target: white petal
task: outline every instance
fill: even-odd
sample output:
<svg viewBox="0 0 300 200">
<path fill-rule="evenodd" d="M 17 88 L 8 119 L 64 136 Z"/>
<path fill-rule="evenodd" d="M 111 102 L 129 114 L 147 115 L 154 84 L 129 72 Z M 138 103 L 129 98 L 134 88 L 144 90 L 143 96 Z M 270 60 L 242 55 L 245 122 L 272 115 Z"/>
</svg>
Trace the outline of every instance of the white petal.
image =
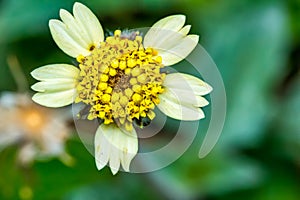
<svg viewBox="0 0 300 200">
<path fill-rule="evenodd" d="M 72 57 L 76 57 L 80 55 L 86 56 L 90 54 L 90 46 L 99 46 L 100 42 L 104 40 L 104 35 L 102 27 L 97 18 L 87 7 L 80 3 L 76 2 L 73 7 L 74 18 L 70 13 L 63 9 L 60 10 L 60 16 L 63 22 L 56 20 L 50 20 L 49 23 L 50 30 L 53 38 L 56 43 L 64 52 Z"/>
<path fill-rule="evenodd" d="M 73 16 L 67 11 L 63 9 L 61 9 L 59 15 L 65 25 L 66 28 L 71 37 L 76 41 L 85 49 L 91 44 L 89 37 L 88 38 L 85 30 L 81 30 L 77 22 Z"/>
<path fill-rule="evenodd" d="M 72 103 L 75 92 L 75 86 L 79 73 L 79 69 L 71 65 L 63 64 L 54 64 L 52 65 L 48 65 L 38 68 L 31 72 L 31 75 L 36 79 L 42 81 L 33 85 L 32 88 L 34 90 L 42 93 L 35 94 L 32 98 L 35 102 L 41 105 L 49 107 L 60 107 L 68 105 Z"/>
<path fill-rule="evenodd" d="M 158 55 L 162 56 L 162 63 L 167 66 L 172 65 L 179 62 L 188 56 L 195 47 L 199 40 L 199 36 L 195 35 L 187 35 L 191 27 L 190 25 L 183 27 L 185 20 L 185 15 L 173 15 L 175 16 L 170 16 L 163 19 L 154 24 L 146 34 L 144 40 L 144 46 L 153 48 L 158 51 Z"/>
<path fill-rule="evenodd" d="M 191 25 L 187 25 L 185 26 L 178 32 L 184 35 L 187 35 L 189 32 L 191 28 Z"/>
<path fill-rule="evenodd" d="M 171 35 L 177 32 L 182 28 L 184 24 L 186 19 L 184 15 L 173 15 L 164 18 L 155 23 L 146 34 L 144 38 L 144 45 L 147 49 L 147 47 L 151 47 L 153 48 L 161 46 L 165 39 L 169 38 L 170 36 Z"/>
<path fill-rule="evenodd" d="M 102 128 L 99 127 L 96 132 L 94 141 L 95 145 L 95 158 L 97 169 L 100 170 L 105 166 L 106 166 L 109 160 L 110 152 L 110 145 L 105 138 L 104 135 Z"/>
<path fill-rule="evenodd" d="M 194 106 L 199 107 L 205 107 L 205 106 L 209 105 L 209 103 L 204 97 L 200 96 L 196 96 L 197 102 L 198 103 L 194 104 Z"/>
<path fill-rule="evenodd" d="M 135 130 L 134 129 L 130 132 L 126 132 L 117 127 L 115 124 L 108 125 L 102 124 L 97 130 L 95 137 L 95 152 L 96 164 L 99 171 L 101 169 L 109 162 L 110 167 L 113 174 L 117 173 L 121 163 L 125 171 L 129 171 L 129 167 L 130 163 L 136 154 L 138 150 L 138 142 Z"/>
<path fill-rule="evenodd" d="M 81 42 L 82 41 L 72 35 L 68 29 L 65 24 L 58 20 L 50 20 L 49 22 L 49 26 L 51 34 L 54 40 L 60 49 L 68 55 L 75 58 L 80 55 L 84 55 L 85 56 L 90 54 L 90 53 L 87 46 L 82 46 Z"/>
<path fill-rule="evenodd" d="M 76 87 L 76 81 L 71 79 L 54 79 L 50 81 L 47 81 L 39 82 L 31 86 L 32 89 L 39 92 L 51 92 L 68 90 L 73 89 Z"/>
<path fill-rule="evenodd" d="M 204 97 L 198 96 L 189 88 L 186 89 L 188 90 L 184 90 L 173 88 L 167 88 L 166 86 L 166 89 L 164 93 L 169 93 L 165 95 L 168 95 L 169 99 L 174 101 L 175 102 L 178 100 L 176 99 L 180 100 L 180 103 L 186 106 L 201 107 L 207 106 L 209 103 Z M 169 94 L 170 93 L 172 94 Z"/>
<path fill-rule="evenodd" d="M 171 73 L 173 74 L 168 74 L 165 79 L 163 84 L 168 88 L 172 88 L 177 90 L 186 91 L 187 89 L 187 85 L 188 83 L 188 85 L 196 95 L 205 95 L 211 92 L 212 91 L 212 87 L 208 84 L 200 79 L 190 75 L 181 73 Z M 185 83 L 186 83 L 186 84 L 182 84 Z"/>
<path fill-rule="evenodd" d="M 165 29 L 160 29 L 160 31 L 161 32 L 157 33 L 161 35 L 160 38 L 154 41 L 149 38 L 150 42 L 149 46 L 145 46 L 147 47 L 151 47 L 159 51 L 167 50 L 171 49 L 182 42 L 183 39 L 185 38 L 189 31 L 191 27 L 189 24 L 178 31 L 167 30 Z"/>
<path fill-rule="evenodd" d="M 87 37 L 89 37 L 92 43 L 90 44 L 94 44 L 96 46 L 100 45 L 100 42 L 104 40 L 104 35 L 102 27 L 99 21 L 95 15 L 93 14 L 91 10 L 84 5 L 80 3 L 76 2 L 73 7 L 73 13 L 78 26 L 79 26 L 81 30 L 85 30 L 87 34 Z"/>
<path fill-rule="evenodd" d="M 36 93 L 32 98 L 33 101 L 41 105 L 48 107 L 60 107 L 68 105 L 72 103 L 73 103 L 74 96 L 76 91 L 75 89 L 72 89 L 68 90 L 55 92 L 45 93 Z"/>
<path fill-rule="evenodd" d="M 159 96 L 161 102 L 157 105 L 160 110 L 165 114 L 170 117 L 179 120 L 189 120 L 187 121 L 194 120 L 198 120 L 204 118 L 204 114 L 202 110 L 199 108 L 192 105 L 185 104 L 187 103 L 181 101 L 183 100 L 171 91 L 165 91 L 164 93 Z"/>
<path fill-rule="evenodd" d="M 79 69 L 71 65 L 65 64 L 50 64 L 52 65 L 48 65 L 38 68 L 31 72 L 31 75 L 36 79 L 42 81 L 49 81 L 59 79 L 65 79 L 76 80 L 79 75 Z"/>
<path fill-rule="evenodd" d="M 168 46 L 170 48 L 159 48 L 161 49 L 154 48 L 158 51 L 158 55 L 162 57 L 162 64 L 166 65 L 164 66 L 169 66 L 175 64 L 179 62 L 185 58 L 191 53 L 198 43 L 199 39 L 199 36 L 197 35 L 188 35 L 180 40 L 179 42 L 175 41 L 174 43 L 169 43 Z"/>
<path fill-rule="evenodd" d="M 131 132 L 126 131 L 126 133 L 122 135 L 124 136 L 123 140 L 123 143 L 121 151 L 119 151 L 121 159 L 121 163 L 124 170 L 128 172 L 129 172 L 130 163 L 137 153 L 138 151 L 138 142 L 137 135 L 134 128 L 133 129 Z"/>
<path fill-rule="evenodd" d="M 121 159 L 119 156 L 119 149 L 118 149 L 119 147 L 112 146 L 112 148 L 110 150 L 109 160 L 109 164 L 112 174 L 114 175 L 119 171 Z M 120 141 L 114 141 L 117 143 Z M 119 138 L 114 139 L 116 140 Z"/>
</svg>

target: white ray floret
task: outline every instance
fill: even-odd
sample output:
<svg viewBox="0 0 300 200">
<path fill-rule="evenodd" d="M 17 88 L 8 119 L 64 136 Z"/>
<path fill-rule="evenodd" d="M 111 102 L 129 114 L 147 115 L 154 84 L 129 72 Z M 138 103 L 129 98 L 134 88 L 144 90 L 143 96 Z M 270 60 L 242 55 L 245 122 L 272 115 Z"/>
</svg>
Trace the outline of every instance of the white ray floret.
<svg viewBox="0 0 300 200">
<path fill-rule="evenodd" d="M 97 130 L 94 141 L 95 145 L 95 153 L 96 163 L 98 170 L 100 170 L 109 163 L 110 168 L 113 174 L 116 174 L 119 170 L 121 164 L 123 169 L 128 172 L 129 170 L 129 166 L 132 160 L 137 153 L 138 149 L 138 141 L 136 133 L 134 129 L 130 132 L 126 132 L 118 127 L 114 124 L 110 125 L 101 124 Z"/>
<path fill-rule="evenodd" d="M 60 49 L 70 56 L 75 58 L 81 55 L 85 56 L 89 55 L 91 50 L 95 47 L 99 46 L 104 39 L 104 35 L 102 27 L 96 16 L 84 5 L 80 3 L 76 2 L 73 7 L 73 16 L 67 11 L 62 9 L 60 12 L 60 16 L 63 22 L 56 20 L 49 20 L 49 27 L 53 38 L 56 43 Z"/>
<path fill-rule="evenodd" d="M 65 64 L 55 64 L 51 65 L 48 65 L 38 68 L 31 72 L 31 74 L 36 80 L 42 81 L 35 84 L 30 88 L 38 92 L 31 98 L 36 102 L 42 105 L 50 107 L 60 107 L 68 105 L 73 103 L 74 96 L 76 91 L 76 81 L 79 73 L 79 69 L 71 65 Z"/>
<path fill-rule="evenodd" d="M 160 95 L 160 103 L 158 107 L 164 114 L 175 119 L 182 120 L 197 120 L 201 119 L 205 117 L 201 107 L 208 105 L 208 101 L 203 97 L 201 96 L 209 93 L 213 89 L 208 84 L 197 78 L 193 76 L 185 74 L 179 73 L 175 73 L 171 74 L 167 74 L 164 84 L 166 91 Z"/>
<path fill-rule="evenodd" d="M 185 22 L 185 15 L 173 15 L 164 18 L 155 23 L 146 34 L 144 40 L 144 47 L 151 47 L 158 51 L 158 55 L 162 57 L 162 62 L 165 66 L 169 66 L 175 64 L 179 62 L 188 56 L 198 43 L 199 39 L 199 35 L 187 35 L 191 27 L 190 25 L 183 27 Z"/>
</svg>

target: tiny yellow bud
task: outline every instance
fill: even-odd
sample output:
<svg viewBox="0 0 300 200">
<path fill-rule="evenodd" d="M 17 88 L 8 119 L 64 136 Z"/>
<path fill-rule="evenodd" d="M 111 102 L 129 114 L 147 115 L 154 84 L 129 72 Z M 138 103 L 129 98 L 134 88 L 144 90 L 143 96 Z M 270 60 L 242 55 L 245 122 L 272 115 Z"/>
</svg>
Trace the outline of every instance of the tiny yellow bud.
<svg viewBox="0 0 300 200">
<path fill-rule="evenodd" d="M 135 78 L 131 78 L 129 82 L 130 82 L 131 85 L 136 85 L 137 83 L 137 79 Z"/>
<path fill-rule="evenodd" d="M 98 86 L 99 89 L 102 90 L 106 90 L 107 88 L 107 83 L 105 82 L 100 82 Z"/>
<path fill-rule="evenodd" d="M 118 68 L 119 64 L 119 61 L 115 59 L 115 61 L 114 59 L 111 63 L 111 66 L 114 68 Z"/>
<path fill-rule="evenodd" d="M 131 131 L 132 129 L 133 128 L 131 123 L 126 122 L 125 124 L 125 128 L 127 131 Z"/>
<path fill-rule="evenodd" d="M 125 96 L 121 96 L 120 100 L 119 101 L 122 106 L 126 106 L 128 102 L 128 98 Z"/>
<path fill-rule="evenodd" d="M 155 104 L 151 102 L 151 103 L 148 104 L 148 108 L 153 109 L 155 108 Z"/>
<path fill-rule="evenodd" d="M 87 118 L 89 120 L 93 120 L 95 118 L 93 113 L 90 113 Z"/>
<path fill-rule="evenodd" d="M 111 100 L 113 104 L 114 103 L 118 101 L 119 99 L 119 94 L 115 92 L 112 94 Z"/>
<path fill-rule="evenodd" d="M 121 30 L 115 30 L 114 32 L 114 36 L 119 37 L 120 37 L 121 33 Z"/>
<path fill-rule="evenodd" d="M 99 118 L 103 119 L 105 116 L 105 112 L 99 112 Z"/>
<path fill-rule="evenodd" d="M 137 85 L 133 85 L 132 88 L 134 92 L 139 93 L 141 90 L 141 86 L 136 84 Z"/>
<path fill-rule="evenodd" d="M 127 61 L 120 61 L 119 66 L 120 69 L 123 70 L 127 67 L 126 62 Z"/>
<path fill-rule="evenodd" d="M 110 68 L 109 70 L 109 74 L 110 76 L 114 76 L 118 73 L 117 72 L 114 68 Z"/>
<path fill-rule="evenodd" d="M 146 55 L 147 54 L 142 51 L 140 51 L 138 55 L 140 58 L 144 58 Z"/>
<path fill-rule="evenodd" d="M 104 119 L 104 124 L 110 124 L 111 120 L 107 118 Z"/>
<path fill-rule="evenodd" d="M 131 72 L 132 76 L 137 76 L 141 74 L 141 69 L 137 67 L 133 69 L 132 70 Z"/>
<path fill-rule="evenodd" d="M 136 66 L 137 62 L 136 64 L 136 60 L 132 59 L 129 59 L 127 62 L 128 67 L 132 68 Z"/>
<path fill-rule="evenodd" d="M 145 51 L 146 54 L 152 54 L 153 51 L 152 48 L 147 48 Z"/>
<path fill-rule="evenodd" d="M 99 67 L 99 71 L 102 73 L 104 73 L 104 71 L 109 67 L 102 65 Z"/>
<path fill-rule="evenodd" d="M 109 78 L 109 76 L 105 74 L 102 74 L 100 77 L 100 81 L 105 82 L 107 82 Z"/>
<path fill-rule="evenodd" d="M 135 40 L 139 42 L 142 42 L 142 37 L 140 36 L 136 36 Z"/>
<path fill-rule="evenodd" d="M 111 95 L 107 94 L 103 94 L 101 100 L 103 101 L 101 102 L 108 103 L 109 103 L 111 99 Z"/>
<path fill-rule="evenodd" d="M 160 67 L 158 66 L 156 66 L 153 71 L 155 73 L 160 75 Z"/>
<path fill-rule="evenodd" d="M 86 58 L 82 55 L 78 55 L 80 56 L 77 56 L 76 60 L 80 63 L 83 63 L 85 59 Z"/>
<path fill-rule="evenodd" d="M 109 93 L 108 94 L 112 93 L 112 89 L 113 91 L 112 87 L 107 87 L 107 90 L 106 88 L 105 93 Z"/>
<path fill-rule="evenodd" d="M 118 119 L 121 124 L 124 124 L 125 120 L 125 118 L 120 118 Z"/>
<path fill-rule="evenodd" d="M 151 121 L 152 120 L 154 119 L 156 115 L 154 114 L 156 113 L 151 110 L 149 110 L 147 114 L 147 115 Z"/>
<path fill-rule="evenodd" d="M 162 63 L 162 57 L 161 56 L 157 56 L 155 59 L 156 62 L 161 63 Z"/>
<path fill-rule="evenodd" d="M 132 97 L 132 100 L 136 103 L 140 102 L 142 100 L 142 96 L 140 94 L 136 93 L 134 93 Z"/>
<path fill-rule="evenodd" d="M 81 100 L 81 98 L 80 98 L 77 96 L 76 95 L 75 102 L 75 103 L 79 103 Z"/>
<path fill-rule="evenodd" d="M 130 75 L 131 71 L 131 69 L 130 68 L 126 68 L 124 72 L 126 75 Z"/>
<path fill-rule="evenodd" d="M 128 88 L 124 91 L 125 93 L 125 95 L 129 98 L 132 96 L 133 92 L 130 88 Z"/>
<path fill-rule="evenodd" d="M 156 105 L 160 103 L 160 99 L 158 98 L 153 98 L 152 100 Z"/>
<path fill-rule="evenodd" d="M 111 37 L 106 37 L 106 42 L 109 43 L 113 42 L 115 39 L 114 38 L 110 36 Z"/>
<path fill-rule="evenodd" d="M 142 74 L 137 77 L 137 81 L 143 84 L 145 84 L 147 81 L 147 75 L 146 74 Z"/>
<path fill-rule="evenodd" d="M 141 118 L 142 117 L 146 117 L 146 113 L 147 112 L 143 111 L 141 112 L 140 113 Z M 141 107 L 141 110 L 145 110 L 145 108 L 143 107 Z"/>
</svg>

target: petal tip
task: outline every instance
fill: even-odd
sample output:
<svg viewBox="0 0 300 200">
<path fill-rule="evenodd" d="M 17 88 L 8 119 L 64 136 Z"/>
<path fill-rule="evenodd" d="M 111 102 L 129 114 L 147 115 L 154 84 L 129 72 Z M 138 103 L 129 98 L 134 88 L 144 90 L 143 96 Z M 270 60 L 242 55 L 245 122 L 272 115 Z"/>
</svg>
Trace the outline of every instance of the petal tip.
<svg viewBox="0 0 300 200">
<path fill-rule="evenodd" d="M 193 34 L 186 36 L 188 37 L 196 43 L 200 42 L 199 41 L 199 37 L 200 39 L 199 35 Z"/>
<path fill-rule="evenodd" d="M 40 104 L 39 99 L 38 101 L 38 97 L 39 93 L 37 93 L 32 96 L 32 100 L 36 103 L 41 105 L 43 104 Z"/>
<path fill-rule="evenodd" d="M 213 87 L 207 83 L 206 82 L 207 93 L 209 93 L 213 91 Z"/>
<path fill-rule="evenodd" d="M 85 6 L 83 4 L 79 2 L 75 2 L 73 6 L 74 7 Z"/>
<path fill-rule="evenodd" d="M 177 19 L 185 22 L 186 20 L 186 16 L 183 14 L 177 14 L 169 16 L 172 17 L 177 18 Z"/>
<path fill-rule="evenodd" d="M 119 169 L 111 167 L 110 168 L 113 175 L 116 175 L 119 170 Z"/>
<path fill-rule="evenodd" d="M 39 68 L 34 69 L 31 73 L 30 71 L 30 74 L 34 79 L 39 80 L 39 78 L 38 74 Z"/>
<path fill-rule="evenodd" d="M 107 163 L 104 163 L 96 159 L 95 160 L 96 166 L 99 171 L 105 167 Z"/>
<path fill-rule="evenodd" d="M 64 9 L 60 9 L 59 11 L 59 15 L 61 19 L 62 18 L 68 13 L 70 13 L 68 11 Z"/>
<path fill-rule="evenodd" d="M 73 6 L 73 13 L 77 12 L 75 11 L 77 10 L 88 9 L 89 11 L 89 8 L 85 5 L 79 2 L 75 2 Z"/>
<path fill-rule="evenodd" d="M 37 87 L 38 83 L 36 83 L 30 87 L 33 91 L 40 92 L 45 92 L 45 90 L 38 89 Z"/>
<path fill-rule="evenodd" d="M 50 19 L 48 23 L 48 24 L 50 28 L 54 26 L 55 24 L 55 22 L 56 24 L 58 20 L 56 19 Z"/>
</svg>

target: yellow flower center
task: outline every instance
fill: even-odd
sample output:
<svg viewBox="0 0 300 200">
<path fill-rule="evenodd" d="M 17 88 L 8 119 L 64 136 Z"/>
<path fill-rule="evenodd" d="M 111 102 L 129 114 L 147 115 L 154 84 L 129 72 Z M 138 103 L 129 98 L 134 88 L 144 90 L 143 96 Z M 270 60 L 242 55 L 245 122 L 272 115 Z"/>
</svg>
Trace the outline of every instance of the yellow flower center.
<svg viewBox="0 0 300 200">
<path fill-rule="evenodd" d="M 99 48 L 92 47 L 93 51 L 88 57 L 81 56 L 77 57 L 80 69 L 80 77 L 77 86 L 77 96 L 75 102 L 82 102 L 88 105 L 87 119 L 92 120 L 97 118 L 102 119 L 104 124 L 116 123 L 124 127 L 128 130 L 132 130 L 132 122 L 135 120 L 141 120 L 145 118 L 152 120 L 155 116 L 153 110 L 158 103 L 159 105 L 159 99 L 158 95 L 164 92 L 162 84 L 166 74 L 161 72 L 162 64 L 162 58 L 158 56 L 156 51 L 151 48 L 144 48 L 142 44 L 142 37 L 137 33 L 125 33 L 122 35 L 120 30 L 116 30 L 113 36 L 107 37 L 105 42 L 101 43 Z"/>
</svg>

